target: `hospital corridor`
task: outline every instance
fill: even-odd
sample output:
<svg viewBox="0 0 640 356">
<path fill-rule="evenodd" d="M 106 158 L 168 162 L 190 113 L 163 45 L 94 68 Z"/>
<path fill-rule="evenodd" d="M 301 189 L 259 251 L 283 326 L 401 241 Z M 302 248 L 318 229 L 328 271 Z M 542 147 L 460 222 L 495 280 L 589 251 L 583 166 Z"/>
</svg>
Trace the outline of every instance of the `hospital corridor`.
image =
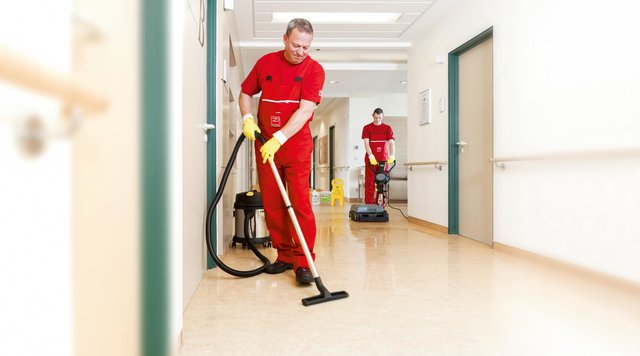
<svg viewBox="0 0 640 356">
<path fill-rule="evenodd" d="M 146 356 L 325 355 L 640 355 L 640 89 L 639 4 L 633 1 L 517 0 L 24 0 L 0 3 L 0 355 Z"/>
</svg>

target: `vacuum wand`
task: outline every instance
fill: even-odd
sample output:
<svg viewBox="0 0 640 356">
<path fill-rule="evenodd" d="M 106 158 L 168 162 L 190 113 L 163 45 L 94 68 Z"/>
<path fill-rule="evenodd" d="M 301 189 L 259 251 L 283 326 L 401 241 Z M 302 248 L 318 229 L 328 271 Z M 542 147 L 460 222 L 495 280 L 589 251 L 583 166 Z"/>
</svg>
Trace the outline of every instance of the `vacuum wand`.
<svg viewBox="0 0 640 356">
<path fill-rule="evenodd" d="M 310 252 L 296 216 L 281 178 L 273 161 L 273 157 L 269 157 L 268 160 L 286 207 L 291 219 L 299 241 L 309 265 L 313 277 L 317 288 L 320 292 L 319 295 L 302 299 L 302 305 L 307 306 L 334 300 L 346 298 L 349 296 L 346 291 L 330 292 L 323 284 L 314 263 Z M 263 144 L 267 141 L 257 130 L 255 133 L 256 138 Z"/>
</svg>

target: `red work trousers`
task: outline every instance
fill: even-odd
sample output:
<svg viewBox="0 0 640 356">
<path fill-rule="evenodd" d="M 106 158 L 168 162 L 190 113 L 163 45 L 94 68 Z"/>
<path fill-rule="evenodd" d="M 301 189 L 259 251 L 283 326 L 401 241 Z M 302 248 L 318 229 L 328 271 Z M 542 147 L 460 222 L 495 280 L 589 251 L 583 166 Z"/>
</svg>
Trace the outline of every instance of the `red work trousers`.
<svg viewBox="0 0 640 356">
<path fill-rule="evenodd" d="M 300 267 L 309 267 L 292 222 L 279 189 L 269 162 L 263 163 L 260 151 L 261 143 L 256 140 L 256 160 L 257 170 L 265 214 L 266 223 L 270 233 L 273 247 L 278 251 L 277 259 L 283 262 L 293 264 L 294 270 Z M 292 150 L 287 148 L 288 141 L 274 154 L 274 162 L 284 185 L 287 190 L 290 201 L 313 259 L 315 260 L 314 247 L 316 235 L 316 224 L 309 196 L 309 181 L 311 148 L 307 150 L 308 154 L 300 154 L 300 149 Z"/>
<path fill-rule="evenodd" d="M 376 191 L 375 182 L 375 175 L 371 168 L 376 169 L 376 166 L 371 166 L 368 157 L 365 156 L 365 180 L 364 184 L 365 190 L 364 201 L 365 199 L 365 204 L 376 204 L 375 199 L 375 189 Z"/>
<path fill-rule="evenodd" d="M 368 156 L 365 156 L 364 163 L 365 161 L 365 183 L 364 181 L 365 194 L 364 196 L 365 204 L 378 204 L 377 199 L 376 192 L 375 175 L 374 171 L 378 169 L 378 165 L 372 166 L 369 161 Z M 380 165 L 385 165 L 386 161 L 386 158 L 379 160 L 377 156 L 376 159 Z"/>
</svg>

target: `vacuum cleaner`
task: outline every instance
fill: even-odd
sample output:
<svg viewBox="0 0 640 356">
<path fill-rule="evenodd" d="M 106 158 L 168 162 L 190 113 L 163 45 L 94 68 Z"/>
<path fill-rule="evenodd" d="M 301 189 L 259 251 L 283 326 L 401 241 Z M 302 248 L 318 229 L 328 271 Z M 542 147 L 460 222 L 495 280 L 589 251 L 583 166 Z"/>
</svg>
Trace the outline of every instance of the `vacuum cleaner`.
<svg viewBox="0 0 640 356">
<path fill-rule="evenodd" d="M 219 259 L 215 250 L 211 236 L 212 226 L 211 222 L 217 205 L 220 200 L 230 173 L 238 152 L 245 138 L 244 133 L 237 141 L 231 156 L 223 174 L 220 184 L 208 209 L 206 221 L 206 240 L 208 253 L 218 266 L 224 271 L 232 275 L 240 277 L 250 277 L 262 273 L 266 267 L 270 264 L 269 260 L 257 250 L 250 236 L 249 220 L 245 216 L 244 223 L 244 233 L 245 239 L 249 247 L 264 264 L 260 267 L 250 271 L 242 271 L 236 270 L 226 265 Z M 324 286 L 317 270 L 296 216 L 286 191 L 272 157 L 269 157 L 268 161 L 275 178 L 281 194 L 308 263 L 316 286 L 320 294 L 318 295 L 302 299 L 302 305 L 308 306 L 334 300 L 346 298 L 350 295 L 345 291 L 331 292 Z M 264 144 L 266 140 L 259 132 L 255 132 L 255 136 Z M 256 209 L 245 210 L 248 214 L 252 214 Z"/>
<path fill-rule="evenodd" d="M 389 217 L 388 213 L 384 208 L 387 202 L 388 198 L 389 181 L 391 180 L 390 175 L 391 170 L 395 167 L 396 163 L 395 160 L 389 168 L 387 162 L 381 163 L 378 164 L 375 169 L 367 162 L 367 166 L 374 174 L 374 179 L 376 186 L 375 200 L 378 204 L 353 204 L 350 209 L 349 214 L 350 219 L 357 222 L 389 222 Z"/>
<path fill-rule="evenodd" d="M 255 209 L 245 209 L 243 227 L 245 237 L 244 242 L 263 263 L 263 265 L 255 269 L 247 271 L 237 270 L 223 263 L 219 258 L 213 245 L 212 236 L 212 219 L 214 215 L 216 207 L 221 198 L 229 176 L 239 150 L 244 142 L 245 136 L 241 135 L 235 145 L 222 177 L 220 184 L 208 208 L 206 220 L 206 231 L 205 238 L 208 252 L 215 264 L 225 272 L 233 276 L 245 278 L 255 276 L 264 272 L 265 269 L 270 263 L 269 259 L 260 252 L 253 243 L 251 236 L 250 222 L 255 213 Z"/>
<path fill-rule="evenodd" d="M 251 191 L 238 193 L 234 203 L 235 233 L 232 239 L 232 248 L 235 248 L 237 243 L 241 244 L 242 248 L 249 248 L 249 242 L 245 241 L 248 236 L 254 244 L 261 244 L 265 247 L 271 247 L 271 239 L 266 224 L 265 215 L 260 192 L 253 190 Z M 245 231 L 248 223 L 250 235 L 246 235 Z"/>
</svg>

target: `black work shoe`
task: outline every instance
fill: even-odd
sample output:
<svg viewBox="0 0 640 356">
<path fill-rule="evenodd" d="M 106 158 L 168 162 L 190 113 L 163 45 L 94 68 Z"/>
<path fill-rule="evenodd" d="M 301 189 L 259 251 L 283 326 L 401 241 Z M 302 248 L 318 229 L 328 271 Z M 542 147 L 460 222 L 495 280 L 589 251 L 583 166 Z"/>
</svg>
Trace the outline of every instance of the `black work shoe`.
<svg viewBox="0 0 640 356">
<path fill-rule="evenodd" d="M 296 279 L 297 283 L 302 284 L 309 284 L 313 282 L 314 280 L 311 272 L 310 272 L 309 268 L 305 267 L 300 267 L 296 269 Z"/>
<path fill-rule="evenodd" d="M 284 272 L 287 270 L 293 269 L 293 265 L 292 264 L 288 264 L 278 260 L 277 259 L 274 263 L 270 264 L 265 268 L 265 272 L 269 274 L 279 274 Z"/>
</svg>

